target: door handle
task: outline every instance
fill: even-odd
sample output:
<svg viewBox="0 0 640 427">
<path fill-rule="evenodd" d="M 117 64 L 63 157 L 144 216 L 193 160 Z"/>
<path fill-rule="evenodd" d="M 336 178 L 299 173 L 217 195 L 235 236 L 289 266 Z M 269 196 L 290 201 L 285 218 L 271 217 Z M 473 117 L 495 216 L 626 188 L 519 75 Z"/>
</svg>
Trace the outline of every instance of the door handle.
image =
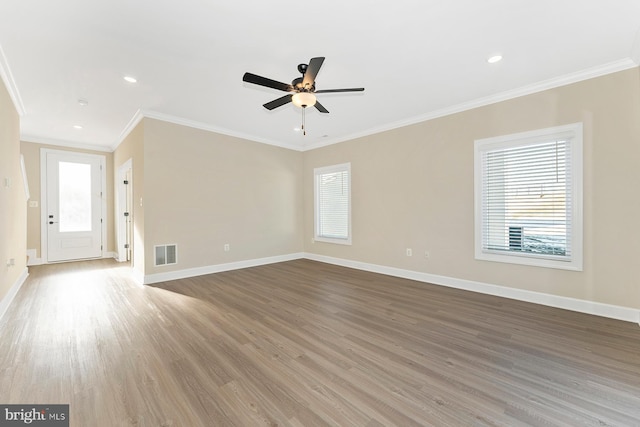
<svg viewBox="0 0 640 427">
<path fill-rule="evenodd" d="M 49 225 L 50 224 L 58 223 L 59 222 L 49 221 Z"/>
</svg>

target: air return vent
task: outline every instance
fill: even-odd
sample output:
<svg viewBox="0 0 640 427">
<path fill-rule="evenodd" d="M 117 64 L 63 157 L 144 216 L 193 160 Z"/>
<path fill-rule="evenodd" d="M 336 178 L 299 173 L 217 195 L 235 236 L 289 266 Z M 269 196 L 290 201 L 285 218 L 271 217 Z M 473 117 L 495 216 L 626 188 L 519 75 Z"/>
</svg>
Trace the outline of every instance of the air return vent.
<svg viewBox="0 0 640 427">
<path fill-rule="evenodd" d="M 154 246 L 155 252 L 155 266 L 169 265 L 177 263 L 177 244 L 171 244 L 169 245 L 160 245 Z"/>
</svg>

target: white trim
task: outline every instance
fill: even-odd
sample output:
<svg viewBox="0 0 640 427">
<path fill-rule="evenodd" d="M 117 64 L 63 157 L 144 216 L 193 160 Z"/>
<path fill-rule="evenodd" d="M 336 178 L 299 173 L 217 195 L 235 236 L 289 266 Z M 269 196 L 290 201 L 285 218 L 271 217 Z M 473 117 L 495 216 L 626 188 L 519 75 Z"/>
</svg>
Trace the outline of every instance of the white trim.
<svg viewBox="0 0 640 427">
<path fill-rule="evenodd" d="M 144 110 L 142 113 L 144 117 L 193 128 L 221 134 L 243 139 L 298 151 L 303 151 L 303 146 L 296 144 L 288 144 L 278 141 L 262 138 L 213 125 L 197 121 L 148 110 Z"/>
<path fill-rule="evenodd" d="M 140 271 L 134 267 L 133 268 L 132 266 L 131 271 L 132 278 L 136 284 L 140 285 L 144 285 L 145 279 L 144 273 Z"/>
<path fill-rule="evenodd" d="M 124 178 L 126 178 L 126 174 L 129 170 L 133 170 L 133 163 L 132 158 L 130 158 L 119 166 L 116 174 L 114 186 L 115 192 L 114 202 L 115 206 L 115 219 L 114 223 L 116 228 L 116 254 L 115 258 L 119 261 L 126 261 L 126 250 L 124 247 L 124 243 L 126 240 L 126 220 L 124 216 L 124 207 L 126 207 L 127 197 L 126 187 L 124 183 Z M 127 185 L 133 185 L 132 181 Z M 128 215 L 132 215 L 131 211 Z"/>
<path fill-rule="evenodd" d="M 627 307 L 619 306 L 531 291 L 438 275 L 355 261 L 310 253 L 305 253 L 304 258 L 316 261 L 402 278 L 453 288 L 465 290 L 527 302 L 589 314 L 619 320 L 640 324 L 640 310 Z"/>
<path fill-rule="evenodd" d="M 476 260 L 518 264 L 549 268 L 563 269 L 577 271 L 582 271 L 583 267 L 583 123 L 574 123 L 566 125 L 506 135 L 475 140 L 474 145 L 474 250 Z M 528 254 L 488 251 L 483 246 L 483 206 L 482 193 L 484 177 L 483 173 L 482 154 L 488 151 L 516 147 L 532 143 L 552 141 L 563 138 L 570 140 L 571 160 L 571 221 L 571 238 L 570 247 L 572 252 L 570 257 L 552 259 Z"/>
<path fill-rule="evenodd" d="M 37 258 L 36 253 L 37 255 L 37 250 L 35 249 L 27 249 L 27 255 L 28 259 L 27 262 L 27 266 L 32 266 L 44 264 L 41 258 Z"/>
<path fill-rule="evenodd" d="M 119 145 L 120 145 L 142 120 L 144 116 L 141 109 L 138 109 L 134 114 L 130 120 L 122 131 L 118 139 L 111 147 L 111 151 L 115 151 Z"/>
<path fill-rule="evenodd" d="M 352 196 L 351 183 L 352 179 L 351 168 L 351 162 L 322 167 L 314 168 L 314 241 L 328 243 L 347 245 L 352 245 L 352 204 L 351 200 Z M 347 171 L 348 184 L 347 211 L 347 238 L 333 238 L 319 235 L 319 217 L 318 212 L 319 204 L 319 194 L 318 190 L 319 182 L 319 176 L 326 174 L 341 172 Z"/>
<path fill-rule="evenodd" d="M 255 259 L 234 262 L 180 270 L 164 273 L 158 273 L 143 276 L 142 283 L 146 285 L 155 283 L 192 277 L 215 273 L 240 269 L 282 262 L 304 258 L 304 254 L 300 253 L 289 254 Z"/>
<path fill-rule="evenodd" d="M 0 79 L 3 81 L 6 88 L 19 116 L 25 116 L 25 108 L 21 97 L 14 79 L 9 66 L 5 55 L 1 45 L 0 46 Z"/>
<path fill-rule="evenodd" d="M 308 151 L 346 141 L 400 128 L 419 123 L 489 105 L 563 86 L 633 68 L 638 66 L 640 59 L 625 58 L 623 59 L 562 76 L 542 81 L 489 96 L 473 100 L 435 111 L 390 123 L 383 124 L 379 126 L 340 137 L 326 139 L 317 144 L 310 144 L 304 147 L 301 151 Z M 636 55 L 640 57 L 640 40 L 638 46 Z"/>
<path fill-rule="evenodd" d="M 274 141 L 204 123 L 152 111 L 145 111 L 139 112 L 142 116 L 198 129 L 214 132 L 303 152 L 387 131 L 396 129 L 465 111 L 528 95 L 594 78 L 636 67 L 640 62 L 640 58 L 626 58 L 621 60 L 615 61 L 565 75 L 549 79 L 486 97 L 480 98 L 456 105 L 398 121 L 381 125 L 365 130 L 340 137 L 324 139 L 320 142 L 306 145 L 286 144 L 279 141 Z M 640 56 L 640 45 L 638 49 L 637 56 Z"/>
<path fill-rule="evenodd" d="M 149 284 L 257 266 L 300 259 L 306 259 L 366 271 L 442 286 L 486 294 L 563 309 L 619 320 L 640 324 L 640 310 L 626 307 L 536 292 L 473 281 L 373 264 L 309 253 L 293 253 L 290 254 L 202 267 L 145 276 L 136 269 L 131 269 L 132 279 L 139 284 Z M 26 267 L 22 274 L 0 302 L 0 319 L 2 318 L 17 293 L 28 277 L 28 271 Z"/>
<path fill-rule="evenodd" d="M 24 156 L 21 152 L 20 156 L 21 172 L 21 173 L 23 181 L 23 185 L 25 193 L 26 199 L 28 202 L 30 198 L 30 193 L 27 176 L 24 158 Z"/>
<path fill-rule="evenodd" d="M 631 52 L 630 57 L 633 62 L 637 65 L 640 65 L 640 27 L 637 32 L 633 43 Z"/>
<path fill-rule="evenodd" d="M 56 147 L 64 147 L 68 148 L 110 153 L 112 151 L 110 147 L 98 145 L 94 145 L 85 143 L 73 142 L 38 136 L 32 135 L 27 134 L 20 137 L 21 141 L 53 146 Z"/>
<path fill-rule="evenodd" d="M 29 274 L 27 268 L 25 268 L 22 273 L 11 287 L 5 296 L 0 301 L 0 320 L 2 319 L 9 307 L 12 302 L 20 289 L 25 282 Z"/>
<path fill-rule="evenodd" d="M 115 142 L 108 146 L 71 142 L 32 135 L 21 135 L 21 140 L 43 144 L 73 148 L 77 148 L 107 152 L 113 152 L 139 123 L 144 118 L 149 118 L 197 129 L 213 132 L 288 149 L 304 152 L 347 141 L 396 129 L 477 108 L 555 88 L 606 75 L 636 67 L 640 64 L 640 32 L 634 44 L 631 57 L 532 84 L 486 97 L 476 99 L 449 107 L 390 123 L 385 124 L 339 137 L 324 139 L 320 142 L 306 145 L 294 144 L 287 144 L 280 141 L 275 141 L 201 122 L 150 110 L 144 110 L 138 109 L 124 128 Z M 12 79 L 0 48 L 0 75 L 3 79 L 20 115 L 25 115 L 24 107 Z"/>
<path fill-rule="evenodd" d="M 108 224 L 107 209 L 106 156 L 99 154 L 93 154 L 71 151 L 46 148 L 40 148 L 40 177 L 41 199 L 41 262 L 46 264 L 48 252 L 48 238 L 47 227 L 48 215 L 47 192 L 47 154 L 51 153 L 55 154 L 80 156 L 98 158 L 101 166 L 101 190 L 102 194 L 101 213 L 102 217 L 101 228 L 102 249 L 101 254 L 101 258 L 108 258 L 111 252 L 107 252 L 107 222 Z"/>
</svg>

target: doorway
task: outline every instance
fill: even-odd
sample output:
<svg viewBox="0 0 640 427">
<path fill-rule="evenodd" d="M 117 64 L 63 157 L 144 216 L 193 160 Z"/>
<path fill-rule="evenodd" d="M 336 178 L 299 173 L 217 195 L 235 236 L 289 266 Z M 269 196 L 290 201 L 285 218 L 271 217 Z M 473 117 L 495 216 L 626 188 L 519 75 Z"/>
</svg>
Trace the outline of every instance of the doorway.
<svg viewBox="0 0 640 427">
<path fill-rule="evenodd" d="M 103 257 L 103 245 L 106 241 L 105 156 L 46 149 L 41 149 L 42 227 L 41 231 L 42 249 L 42 258 L 48 262 L 59 262 Z"/>
</svg>

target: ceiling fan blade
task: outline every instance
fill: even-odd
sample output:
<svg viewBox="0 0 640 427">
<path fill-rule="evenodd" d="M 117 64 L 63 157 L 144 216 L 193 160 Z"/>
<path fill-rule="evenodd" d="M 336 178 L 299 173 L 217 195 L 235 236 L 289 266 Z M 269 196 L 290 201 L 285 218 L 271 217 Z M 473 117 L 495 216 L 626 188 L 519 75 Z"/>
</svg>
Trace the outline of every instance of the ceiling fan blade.
<svg viewBox="0 0 640 427">
<path fill-rule="evenodd" d="M 302 87 L 310 89 L 313 87 L 316 77 L 325 59 L 324 57 L 314 57 L 316 58 L 311 58 L 303 78 Z"/>
<path fill-rule="evenodd" d="M 329 111 L 321 104 L 316 100 L 315 107 L 319 112 L 324 113 L 329 113 Z"/>
<path fill-rule="evenodd" d="M 290 94 L 289 94 L 284 96 L 264 104 L 263 105 L 266 109 L 271 110 L 291 102 L 292 96 L 294 95 Z"/>
<path fill-rule="evenodd" d="M 246 72 L 243 77 L 243 81 L 279 90 L 288 92 L 295 90 L 291 85 L 260 76 Z"/>
<path fill-rule="evenodd" d="M 334 89 L 318 90 L 313 93 L 328 93 L 347 92 L 357 92 L 364 91 L 364 88 L 347 88 L 343 89 Z"/>
</svg>

